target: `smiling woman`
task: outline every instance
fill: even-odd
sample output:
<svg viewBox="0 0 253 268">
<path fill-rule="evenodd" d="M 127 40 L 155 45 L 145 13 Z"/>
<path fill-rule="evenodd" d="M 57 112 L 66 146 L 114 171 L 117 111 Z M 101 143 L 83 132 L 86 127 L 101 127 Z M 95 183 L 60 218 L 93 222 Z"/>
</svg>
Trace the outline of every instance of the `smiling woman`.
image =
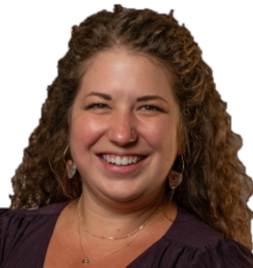
<svg viewBox="0 0 253 268">
<path fill-rule="evenodd" d="M 100 54 L 94 58 L 92 64 L 87 71 L 82 80 L 79 91 L 75 99 L 72 110 L 70 141 L 71 154 L 76 164 L 77 168 L 83 179 L 83 193 L 84 200 L 92 193 L 92 200 L 98 198 L 97 202 L 116 206 L 118 201 L 124 201 L 128 210 L 131 201 L 135 200 L 132 204 L 134 209 L 136 200 L 140 199 L 145 203 L 161 194 L 166 177 L 174 162 L 177 154 L 181 154 L 179 148 L 179 107 L 175 100 L 165 70 L 157 65 L 144 56 L 129 54 L 126 49 L 114 49 Z M 127 162 L 132 159 L 138 162 L 126 165 L 122 165 L 121 161 Z M 117 208 L 122 211 L 124 203 Z M 93 189 L 91 193 L 87 189 Z M 101 156 L 108 160 L 104 161 Z M 153 109 L 149 109 L 152 104 Z"/>
<path fill-rule="evenodd" d="M 248 196 L 252 195 L 252 181 L 245 173 L 245 169 L 236 156 L 242 144 L 242 138 L 231 131 L 231 119 L 226 110 L 226 104 L 221 100 L 213 82 L 212 72 L 202 59 L 200 50 L 187 29 L 175 20 L 172 12 L 168 15 L 160 14 L 148 9 L 143 10 L 127 9 L 115 4 L 113 13 L 104 10 L 89 17 L 78 26 L 74 26 L 68 52 L 59 62 L 59 75 L 48 89 L 48 97 L 43 107 L 40 123 L 31 136 L 29 145 L 25 152 L 24 159 L 13 178 L 14 193 L 11 208 L 0 210 L 0 267 L 78 267 L 82 265 L 93 267 L 126 267 L 130 268 L 167 267 L 253 267 L 252 245 L 249 226 L 253 213 L 242 200 L 240 195 L 242 188 Z"/>
</svg>

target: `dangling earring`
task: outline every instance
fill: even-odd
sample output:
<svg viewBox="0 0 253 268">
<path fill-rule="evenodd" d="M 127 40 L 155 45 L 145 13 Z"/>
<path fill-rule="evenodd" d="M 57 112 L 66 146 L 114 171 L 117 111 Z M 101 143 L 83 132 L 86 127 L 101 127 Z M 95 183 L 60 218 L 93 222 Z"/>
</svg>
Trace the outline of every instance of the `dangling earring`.
<svg viewBox="0 0 253 268">
<path fill-rule="evenodd" d="M 76 166 L 74 162 L 75 161 L 69 160 L 66 162 L 65 159 L 65 155 L 70 145 L 69 144 L 65 150 L 64 149 L 63 157 L 63 161 L 64 161 L 66 165 L 67 175 L 69 179 L 72 179 L 76 172 Z"/>
<path fill-rule="evenodd" d="M 184 170 L 184 163 L 183 154 L 181 154 L 182 160 L 182 169 L 181 173 L 177 173 L 176 171 L 171 170 L 168 175 L 168 179 L 169 185 L 172 190 L 171 191 L 170 201 L 172 201 L 173 195 L 176 188 L 181 184 L 182 180 L 182 174 Z"/>
</svg>

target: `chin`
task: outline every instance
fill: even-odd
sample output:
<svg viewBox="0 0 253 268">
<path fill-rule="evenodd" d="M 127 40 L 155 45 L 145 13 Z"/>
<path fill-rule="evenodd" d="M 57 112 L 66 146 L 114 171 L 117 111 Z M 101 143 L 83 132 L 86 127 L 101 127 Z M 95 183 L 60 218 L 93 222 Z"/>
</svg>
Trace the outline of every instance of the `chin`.
<svg viewBox="0 0 253 268">
<path fill-rule="evenodd" d="M 112 186 L 105 189 L 101 189 L 104 196 L 105 196 L 109 199 L 116 202 L 129 202 L 135 200 L 140 196 L 142 196 L 142 195 L 139 189 L 136 188 L 138 187 L 122 187 L 122 184 L 120 187 L 114 185 L 112 188 Z"/>
</svg>

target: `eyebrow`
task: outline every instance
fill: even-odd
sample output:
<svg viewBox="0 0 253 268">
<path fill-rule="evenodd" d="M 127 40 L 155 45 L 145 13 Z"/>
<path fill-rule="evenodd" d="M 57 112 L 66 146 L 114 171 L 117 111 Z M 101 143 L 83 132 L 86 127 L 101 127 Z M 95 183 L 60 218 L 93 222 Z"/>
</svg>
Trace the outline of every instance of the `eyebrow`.
<svg viewBox="0 0 253 268">
<path fill-rule="evenodd" d="M 165 99 L 160 96 L 156 95 L 148 95 L 140 97 L 137 98 L 137 102 L 141 102 L 151 100 L 155 100 L 159 99 L 165 101 L 167 103 L 168 103 Z M 112 99 L 111 95 L 103 93 L 97 92 L 92 92 L 88 94 L 87 94 L 85 98 L 87 98 L 89 96 L 97 96 L 106 100 L 112 100 Z"/>
</svg>

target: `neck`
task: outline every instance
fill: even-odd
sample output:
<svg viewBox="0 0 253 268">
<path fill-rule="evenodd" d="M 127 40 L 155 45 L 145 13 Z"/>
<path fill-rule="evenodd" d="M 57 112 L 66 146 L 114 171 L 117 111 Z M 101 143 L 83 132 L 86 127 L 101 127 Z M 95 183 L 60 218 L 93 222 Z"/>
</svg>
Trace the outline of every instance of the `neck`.
<svg viewBox="0 0 253 268">
<path fill-rule="evenodd" d="M 83 225 L 91 232 L 97 235 L 109 237 L 120 237 L 125 236 L 139 228 L 142 225 L 150 218 L 151 218 L 161 203 L 164 193 L 163 191 L 155 194 L 154 196 L 150 196 L 146 198 L 141 198 L 126 202 L 114 202 L 110 200 L 106 201 L 104 200 L 101 202 L 88 193 L 90 192 L 83 191 L 83 194 L 80 200 L 80 213 L 82 220 Z"/>
</svg>

